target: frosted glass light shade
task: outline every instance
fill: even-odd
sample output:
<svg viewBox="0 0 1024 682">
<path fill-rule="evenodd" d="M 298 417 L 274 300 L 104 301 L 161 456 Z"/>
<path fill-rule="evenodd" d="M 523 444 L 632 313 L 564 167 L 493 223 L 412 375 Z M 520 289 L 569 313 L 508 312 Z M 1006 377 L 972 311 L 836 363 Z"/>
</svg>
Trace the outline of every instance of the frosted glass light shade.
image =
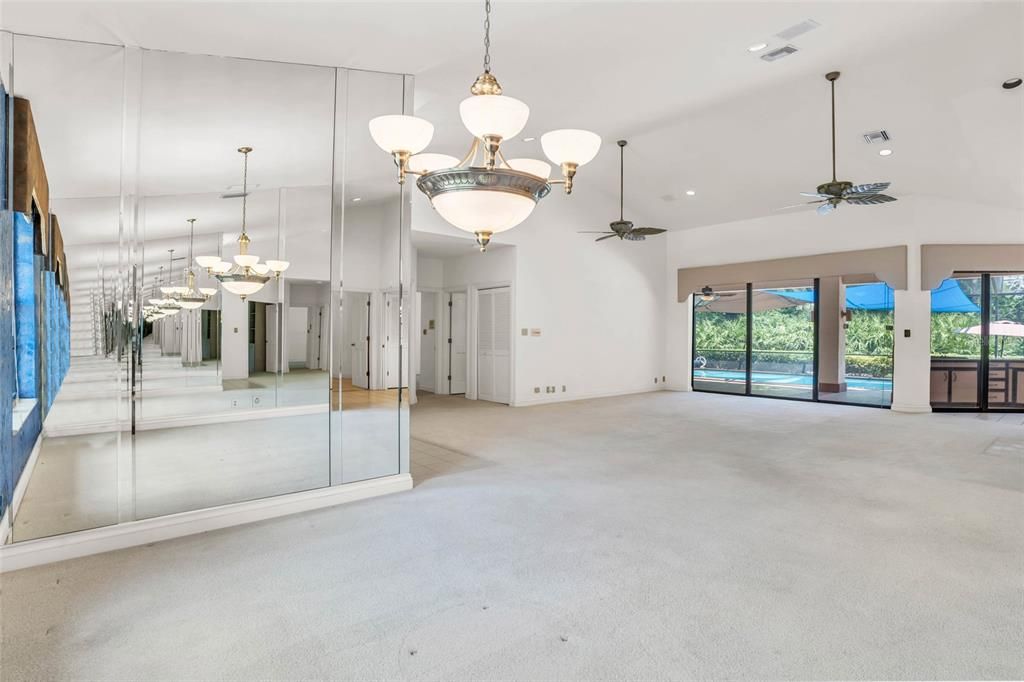
<svg viewBox="0 0 1024 682">
<path fill-rule="evenodd" d="M 528 173 L 532 175 L 546 179 L 550 177 L 551 168 L 549 164 L 541 160 L 526 158 L 519 158 L 508 160 L 507 164 L 514 170 Z"/>
<path fill-rule="evenodd" d="M 444 193 L 434 197 L 432 202 L 434 207 L 446 221 L 458 228 L 471 233 L 482 231 L 497 233 L 513 228 L 522 222 L 530 215 L 536 204 L 532 199 L 519 195 L 500 191 L 477 190 Z"/>
<path fill-rule="evenodd" d="M 454 168 L 460 160 L 455 157 L 449 155 L 436 153 L 423 153 L 412 156 L 409 160 L 409 169 L 415 172 L 425 173 L 443 169 Z"/>
<path fill-rule="evenodd" d="M 504 139 L 508 139 L 516 135 L 524 128 L 529 117 L 529 107 L 520 100 L 500 95 L 474 95 L 460 102 L 460 116 L 467 129 L 476 137 L 482 138 L 486 135 L 496 135 Z"/>
<path fill-rule="evenodd" d="M 238 254 L 233 257 L 236 264 L 243 267 L 247 267 L 251 268 L 259 262 L 259 257 L 255 255 L 245 254 Z"/>
<path fill-rule="evenodd" d="M 212 267 L 212 271 L 215 273 L 222 274 L 227 272 L 233 268 L 232 264 L 225 261 L 221 261 Z"/>
<path fill-rule="evenodd" d="M 411 116 L 401 115 L 384 115 L 372 119 L 369 123 L 369 131 L 374 141 L 380 148 L 389 153 L 401 151 L 413 154 L 419 153 L 430 143 L 434 130 L 433 125 L 426 120 Z"/>
<path fill-rule="evenodd" d="M 220 256 L 200 256 L 195 258 L 195 262 L 202 268 L 209 269 L 221 261 Z"/>
<path fill-rule="evenodd" d="M 264 275 L 271 270 L 270 269 L 269 265 L 265 263 L 257 263 L 251 266 L 252 270 L 261 275 Z"/>
<path fill-rule="evenodd" d="M 209 297 L 214 296 L 217 292 L 217 288 L 210 288 L 200 287 L 199 292 Z"/>
<path fill-rule="evenodd" d="M 159 286 L 160 291 L 165 294 L 171 294 L 175 292 L 176 287 L 169 285 Z"/>
<path fill-rule="evenodd" d="M 197 309 L 202 307 L 205 301 L 199 300 L 182 300 L 178 302 L 182 308 L 186 309 L 191 310 Z"/>
<path fill-rule="evenodd" d="M 541 138 L 542 149 L 547 157 L 556 164 L 571 163 L 581 166 L 592 160 L 598 153 L 601 143 L 601 138 L 593 132 L 575 129 L 562 129 L 545 133 Z"/>
<path fill-rule="evenodd" d="M 232 281 L 226 281 L 222 283 L 223 287 L 228 291 L 239 296 L 247 296 L 257 292 L 264 286 L 263 282 L 250 281 L 244 280 L 236 280 Z"/>
<path fill-rule="evenodd" d="M 266 263 L 269 269 L 275 273 L 280 273 L 286 270 L 290 266 L 290 262 L 281 260 L 267 260 Z"/>
<path fill-rule="evenodd" d="M 151 298 L 147 300 L 151 304 L 155 306 L 158 306 L 164 303 L 163 299 L 155 298 Z"/>
</svg>

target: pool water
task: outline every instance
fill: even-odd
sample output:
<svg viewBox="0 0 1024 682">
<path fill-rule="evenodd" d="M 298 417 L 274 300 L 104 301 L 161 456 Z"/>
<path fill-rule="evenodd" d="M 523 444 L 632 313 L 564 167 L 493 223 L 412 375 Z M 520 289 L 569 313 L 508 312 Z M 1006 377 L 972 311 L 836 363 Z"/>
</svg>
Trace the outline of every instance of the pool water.
<svg viewBox="0 0 1024 682">
<path fill-rule="evenodd" d="M 813 377 L 809 375 L 783 374 L 763 372 L 753 372 L 751 377 L 752 383 L 799 386 L 812 387 Z M 892 391 L 892 379 L 886 379 L 851 377 L 846 377 L 848 390 L 871 390 Z M 746 380 L 745 372 L 736 370 L 694 369 L 693 379 L 713 379 L 742 382 Z"/>
</svg>

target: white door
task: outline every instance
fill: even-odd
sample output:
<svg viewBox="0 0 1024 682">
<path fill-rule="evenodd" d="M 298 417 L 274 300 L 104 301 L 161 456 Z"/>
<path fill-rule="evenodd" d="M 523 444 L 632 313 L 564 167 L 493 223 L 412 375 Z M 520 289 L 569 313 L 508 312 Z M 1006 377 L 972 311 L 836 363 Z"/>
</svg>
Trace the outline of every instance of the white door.
<svg viewBox="0 0 1024 682">
<path fill-rule="evenodd" d="M 467 387 L 467 353 L 468 349 L 467 332 L 467 294 L 463 292 L 449 293 L 448 310 L 445 316 L 448 347 L 447 353 L 449 394 L 465 394 Z"/>
<path fill-rule="evenodd" d="M 403 362 L 401 336 L 403 330 L 404 322 L 401 318 L 401 309 L 399 295 L 395 293 L 388 293 L 385 298 L 385 340 L 384 344 L 385 360 L 385 373 L 386 389 L 399 388 L 399 380 L 403 387 L 408 385 L 408 361 Z"/>
<path fill-rule="evenodd" d="M 370 337 L 370 299 L 368 294 L 354 295 L 352 305 L 356 308 L 353 312 L 353 322 L 354 336 L 351 345 L 351 379 L 354 386 L 365 389 L 369 389 L 370 372 L 369 359 Z"/>
<path fill-rule="evenodd" d="M 508 404 L 510 400 L 511 295 L 508 287 L 492 289 L 482 290 L 478 293 L 478 321 L 477 385 L 478 399 Z"/>
</svg>

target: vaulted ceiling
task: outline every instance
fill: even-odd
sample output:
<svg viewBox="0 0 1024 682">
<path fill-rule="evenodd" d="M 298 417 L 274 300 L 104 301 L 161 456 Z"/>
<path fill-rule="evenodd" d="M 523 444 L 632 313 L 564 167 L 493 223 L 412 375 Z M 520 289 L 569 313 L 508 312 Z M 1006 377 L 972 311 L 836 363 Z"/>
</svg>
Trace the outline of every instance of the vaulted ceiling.
<svg viewBox="0 0 1024 682">
<path fill-rule="evenodd" d="M 658 2 L 539 3 L 494 1 L 491 62 L 507 93 L 531 105 L 531 120 L 521 136 L 538 140 L 509 142 L 507 156 L 541 156 L 539 136 L 550 128 L 579 127 L 595 130 L 606 140 L 601 155 L 581 171 L 579 181 L 618 192 L 615 139 L 627 138 L 626 216 L 675 230 L 760 216 L 800 200 L 799 194 L 830 178 L 828 88 L 822 74 L 838 69 L 839 176 L 858 182 L 892 180 L 892 194 L 948 196 L 999 206 L 1024 208 L 1024 89 L 1002 90 L 1002 80 L 1024 74 L 1024 4 L 1017 2 Z M 469 141 L 458 117 L 458 103 L 481 68 L 482 3 L 435 3 L 33 2 L 6 0 L 2 22 L 8 30 L 169 50 L 409 73 L 416 75 L 416 112 L 437 126 L 432 150 L 460 156 Z M 303 79 L 285 79 L 262 92 L 239 88 L 244 104 L 282 112 L 304 104 Z M 289 174 L 324 165 L 322 158 L 278 163 L 276 157 L 263 179 L 268 186 L 293 182 Z M 770 64 L 745 48 L 759 42 L 797 45 L 799 52 Z M 223 138 L 229 148 L 242 142 L 198 132 L 195 150 L 162 150 L 161 157 L 189 160 Z M 388 160 L 367 147 L 365 163 L 382 174 L 368 176 L 367 193 L 390 176 Z M 864 132 L 885 128 L 891 135 L 892 156 L 882 157 L 861 139 Z M 775 34 L 810 19 L 819 26 L 801 35 L 784 40 Z M 165 123 L 201 128 L 201 122 L 171 117 Z M 313 84 L 318 73 L 299 69 Z M 216 101 L 216 91 L 195 101 Z"/>
</svg>

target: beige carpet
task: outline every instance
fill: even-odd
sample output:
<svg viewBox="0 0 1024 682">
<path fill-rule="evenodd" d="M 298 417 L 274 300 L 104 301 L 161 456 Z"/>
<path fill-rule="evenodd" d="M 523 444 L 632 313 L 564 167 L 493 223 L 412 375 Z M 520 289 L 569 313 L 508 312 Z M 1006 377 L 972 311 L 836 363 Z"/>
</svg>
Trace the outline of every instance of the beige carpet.
<svg viewBox="0 0 1024 682">
<path fill-rule="evenodd" d="M 708 395 L 659 393 L 516 410 L 441 396 L 424 399 L 413 411 L 414 434 L 431 477 L 408 493 L 2 576 L 3 680 L 116 679 L 520 679 L 849 678 L 1023 678 L 1024 430 L 1018 422 L 943 415 L 907 416 L 872 409 Z"/>
</svg>

